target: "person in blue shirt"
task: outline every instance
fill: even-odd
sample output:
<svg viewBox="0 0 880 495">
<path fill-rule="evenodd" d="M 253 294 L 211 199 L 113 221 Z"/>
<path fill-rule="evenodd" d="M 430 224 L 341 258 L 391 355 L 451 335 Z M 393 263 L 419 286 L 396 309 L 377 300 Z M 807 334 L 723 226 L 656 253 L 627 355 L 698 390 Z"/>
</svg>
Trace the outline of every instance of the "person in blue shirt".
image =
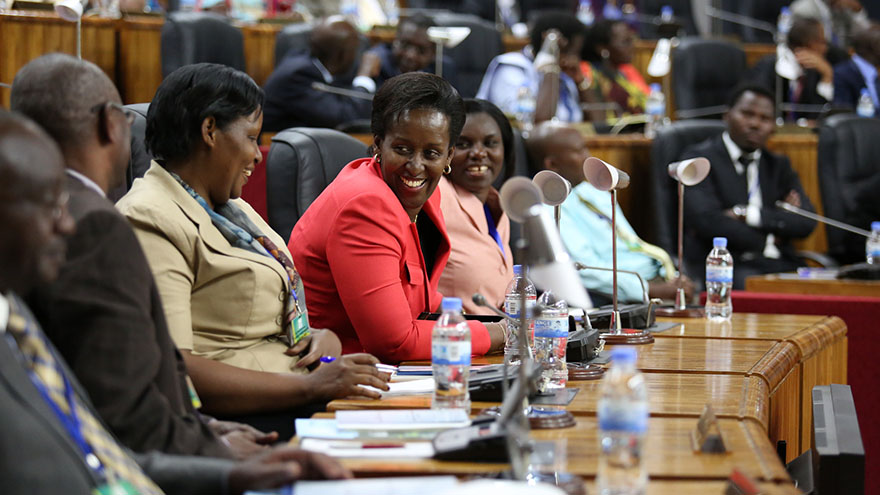
<svg viewBox="0 0 880 495">
<path fill-rule="evenodd" d="M 880 97 L 878 83 L 878 67 L 880 67 L 880 24 L 873 23 L 869 28 L 857 32 L 853 37 L 852 44 L 855 52 L 851 59 L 835 66 L 833 75 L 834 89 L 834 104 L 855 109 L 863 89 L 866 89 L 874 102 L 875 116 L 880 116 Z"/>
<path fill-rule="evenodd" d="M 572 184 L 572 192 L 561 206 L 560 232 L 564 245 L 573 259 L 588 266 L 612 268 L 611 193 L 598 190 L 584 179 L 583 163 L 590 155 L 582 135 L 570 125 L 548 122 L 538 126 L 526 143 L 533 164 L 558 173 Z M 618 204 L 616 211 L 618 269 L 638 272 L 646 282 L 649 296 L 664 299 L 674 299 L 677 284 L 675 268 L 668 254 L 662 249 L 641 240 L 626 219 Z M 596 302 L 612 295 L 612 272 L 586 269 L 580 271 L 581 280 Z M 620 273 L 618 277 L 618 297 L 621 302 L 639 302 L 643 300 L 643 289 L 638 278 L 630 274 Z M 691 299 L 694 293 L 694 283 L 685 276 L 683 283 L 687 297 Z"/>
</svg>

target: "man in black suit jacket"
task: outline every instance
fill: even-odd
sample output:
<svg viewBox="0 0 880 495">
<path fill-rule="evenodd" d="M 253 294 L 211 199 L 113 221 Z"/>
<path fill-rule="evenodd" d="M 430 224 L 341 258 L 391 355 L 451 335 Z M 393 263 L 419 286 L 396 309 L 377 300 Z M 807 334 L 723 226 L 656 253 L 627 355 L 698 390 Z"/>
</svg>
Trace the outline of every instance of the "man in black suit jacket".
<svg viewBox="0 0 880 495">
<path fill-rule="evenodd" d="M 86 388 L 103 420 L 126 446 L 138 452 L 157 450 L 169 453 L 244 458 L 278 439 L 276 434 L 264 434 L 248 426 L 203 419 L 193 405 L 188 389 L 186 367 L 168 332 L 161 301 L 147 261 L 129 223 L 106 198 L 106 192 L 124 181 L 130 147 L 130 122 L 114 85 L 96 65 L 55 53 L 33 60 L 16 75 L 10 106 L 43 126 L 60 145 L 67 165 L 67 189 L 70 212 L 76 224 L 76 231 L 67 241 L 67 258 L 56 281 L 35 290 L 27 299 L 47 333 Z"/>
<path fill-rule="evenodd" d="M 779 200 L 812 211 L 813 208 L 787 158 L 769 152 L 764 147 L 775 126 L 773 94 L 762 86 L 743 86 L 734 91 L 729 110 L 724 119 L 729 128 L 721 135 L 686 149 L 681 159 L 703 156 L 710 160 L 712 167 L 710 174 L 703 182 L 689 189 L 685 199 L 685 228 L 688 238 L 687 261 L 690 266 L 698 266 L 712 247 L 712 238 L 718 236 L 728 237 L 728 248 L 735 258 L 734 287 L 741 290 L 748 275 L 796 270 L 802 264 L 795 256 L 791 240 L 808 236 L 816 225 L 814 221 L 787 212 L 774 205 Z"/>
<path fill-rule="evenodd" d="M 874 115 L 880 118 L 880 104 L 878 104 L 878 93 L 880 93 L 880 78 L 878 78 L 878 69 L 880 69 L 880 25 L 873 23 L 870 28 L 859 31 L 853 37 L 852 44 L 855 52 L 851 59 L 834 66 L 834 83 L 835 87 L 834 104 L 856 109 L 862 91 L 869 86 L 866 79 L 866 75 L 873 80 L 871 85 L 875 91 L 871 96 L 874 100 Z"/>
<path fill-rule="evenodd" d="M 427 32 L 428 28 L 433 26 L 433 20 L 421 13 L 399 21 L 394 41 L 390 44 L 381 44 L 369 50 L 378 56 L 380 61 L 379 73 L 374 78 L 378 88 L 388 79 L 406 72 L 422 71 L 436 74 L 436 46 L 430 39 Z M 457 82 L 454 61 L 449 57 L 444 55 L 442 62 L 442 76 L 455 87 Z"/>
<path fill-rule="evenodd" d="M 131 454 L 122 449 L 110 434 L 87 435 L 85 424 L 92 424 L 88 417 L 98 417 L 81 386 L 57 351 L 43 335 L 39 325 L 17 295 L 28 292 L 38 283 L 51 281 L 59 272 L 65 253 L 64 237 L 73 231 L 73 222 L 68 213 L 64 185 L 63 159 L 59 149 L 47 134 L 26 119 L 0 111 L 0 208 L 0 341 L 0 485 L 4 495 L 86 495 L 98 493 L 98 487 L 109 488 L 106 483 L 133 482 L 136 486 L 156 490 L 139 474 L 144 473 L 167 494 L 238 494 L 248 490 L 276 487 L 299 478 L 345 477 L 348 473 L 328 458 L 290 449 L 273 450 L 239 465 L 228 460 L 157 453 Z M 59 385 L 45 378 L 52 375 L 38 372 L 38 361 L 44 369 L 53 369 L 66 392 L 53 395 L 40 391 Z M 77 405 L 79 422 L 73 420 L 60 403 Z M 113 468 L 129 462 L 129 458 L 138 464 L 127 470 Z M 99 421 L 87 430 L 99 432 L 107 428 Z M 104 476 L 105 470 L 111 470 L 121 478 L 109 480 Z M 104 438 L 104 448 L 92 439 Z M 39 349 L 32 358 L 26 349 Z"/>
<path fill-rule="evenodd" d="M 356 29 L 342 17 L 332 17 L 312 30 L 310 41 L 310 53 L 287 56 L 266 81 L 263 130 L 274 132 L 297 126 L 334 128 L 340 124 L 359 119 L 369 119 L 371 111 L 370 95 L 375 92 L 375 82 L 370 78 L 378 74 L 380 61 L 374 53 L 367 52 L 363 55 L 359 69 L 352 86 L 340 85 L 336 79 L 350 70 L 355 61 L 359 41 Z M 336 94 L 312 88 L 313 83 L 325 84 L 349 91 L 362 92 L 367 98 Z"/>
<path fill-rule="evenodd" d="M 778 78 L 783 102 L 804 105 L 815 105 L 820 106 L 830 102 L 834 98 L 833 72 L 831 64 L 825 58 L 828 48 L 821 22 L 812 18 L 795 17 L 783 48 L 785 54 L 783 60 L 790 59 L 792 72 L 798 77 L 791 80 L 778 76 L 776 71 L 777 55 L 770 55 L 761 59 L 752 69 L 747 77 L 750 81 L 764 86 L 776 92 Z M 822 109 L 810 111 L 784 112 L 785 118 L 791 120 L 802 117 L 816 118 Z"/>
</svg>

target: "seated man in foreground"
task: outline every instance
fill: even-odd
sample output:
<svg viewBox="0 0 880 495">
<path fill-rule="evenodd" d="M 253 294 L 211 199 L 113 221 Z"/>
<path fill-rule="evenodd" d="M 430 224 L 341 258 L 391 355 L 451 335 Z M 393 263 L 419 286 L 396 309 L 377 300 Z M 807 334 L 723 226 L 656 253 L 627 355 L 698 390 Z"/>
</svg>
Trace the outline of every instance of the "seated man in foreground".
<svg viewBox="0 0 880 495">
<path fill-rule="evenodd" d="M 572 184 L 572 192 L 561 207 L 560 233 L 566 248 L 574 260 L 593 267 L 612 268 L 612 251 L 611 202 L 610 193 L 597 190 L 584 178 L 583 163 L 590 155 L 582 136 L 576 129 L 564 124 L 545 122 L 538 127 L 526 144 L 533 164 L 558 173 Z M 674 299 L 677 285 L 675 268 L 669 255 L 662 249 L 641 240 L 627 221 L 618 204 L 617 218 L 618 269 L 638 272 L 647 283 L 648 296 L 664 299 Z M 581 279 L 595 301 L 602 301 L 594 295 L 612 297 L 612 272 L 587 269 L 580 271 Z M 637 277 L 623 273 L 618 275 L 618 297 L 620 302 L 639 302 L 643 300 L 644 291 Z M 694 295 L 694 284 L 685 276 L 683 286 L 689 299 Z"/>
<path fill-rule="evenodd" d="M 689 188 L 684 205 L 687 262 L 698 267 L 711 249 L 713 237 L 722 236 L 728 238 L 728 247 L 734 258 L 734 289 L 743 289 L 746 277 L 750 275 L 791 271 L 804 264 L 796 257 L 792 240 L 807 237 L 813 230 L 817 222 L 788 212 L 776 206 L 778 200 L 811 211 L 815 211 L 787 157 L 769 152 L 764 146 L 775 129 L 775 113 L 773 93 L 761 86 L 741 86 L 735 90 L 724 118 L 728 128 L 724 133 L 687 149 L 680 158 L 707 157 L 713 167 L 704 182 Z"/>
</svg>

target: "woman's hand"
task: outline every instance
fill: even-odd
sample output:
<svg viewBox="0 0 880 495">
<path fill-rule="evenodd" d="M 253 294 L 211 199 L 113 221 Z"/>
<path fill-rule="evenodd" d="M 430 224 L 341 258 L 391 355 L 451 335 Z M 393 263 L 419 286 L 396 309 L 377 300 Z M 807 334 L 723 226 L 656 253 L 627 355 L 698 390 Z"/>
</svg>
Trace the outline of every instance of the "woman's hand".
<svg viewBox="0 0 880 495">
<path fill-rule="evenodd" d="M 390 390 L 387 384 L 390 378 L 389 374 L 380 372 L 375 366 L 379 361 L 374 356 L 364 353 L 345 355 L 332 362 L 323 364 L 306 377 L 311 383 L 311 389 L 314 400 L 329 400 L 354 396 L 361 396 L 376 399 L 381 397 L 380 393 L 360 386 L 365 385 L 384 391 Z"/>
<path fill-rule="evenodd" d="M 490 339 L 490 347 L 488 353 L 503 352 L 506 338 L 506 331 L 505 322 L 492 323 L 486 323 L 485 325 L 489 333 Z"/>
<path fill-rule="evenodd" d="M 299 356 L 308 349 L 308 354 L 302 355 L 295 365 L 296 368 L 303 368 L 317 362 L 323 356 L 339 357 L 341 354 L 341 342 L 334 332 L 326 329 L 310 329 L 310 335 L 302 339 L 295 345 L 285 351 L 285 354 L 292 356 Z"/>
</svg>

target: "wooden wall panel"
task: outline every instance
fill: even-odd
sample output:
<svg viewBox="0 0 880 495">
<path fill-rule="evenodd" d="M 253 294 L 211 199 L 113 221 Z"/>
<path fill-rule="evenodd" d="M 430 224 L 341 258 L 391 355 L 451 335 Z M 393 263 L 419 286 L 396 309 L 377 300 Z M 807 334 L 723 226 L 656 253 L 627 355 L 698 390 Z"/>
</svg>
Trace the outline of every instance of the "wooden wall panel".
<svg viewBox="0 0 880 495">
<path fill-rule="evenodd" d="M 161 30 L 164 20 L 160 17 L 133 16 L 120 21 L 118 34 L 119 54 L 119 72 L 117 80 L 117 85 L 126 104 L 150 102 L 162 80 L 161 63 Z"/>
<path fill-rule="evenodd" d="M 247 73 L 251 76 L 258 85 L 262 86 L 274 70 L 275 38 L 282 26 L 271 24 L 246 25 L 241 28 L 243 33 L 246 68 Z"/>
</svg>

